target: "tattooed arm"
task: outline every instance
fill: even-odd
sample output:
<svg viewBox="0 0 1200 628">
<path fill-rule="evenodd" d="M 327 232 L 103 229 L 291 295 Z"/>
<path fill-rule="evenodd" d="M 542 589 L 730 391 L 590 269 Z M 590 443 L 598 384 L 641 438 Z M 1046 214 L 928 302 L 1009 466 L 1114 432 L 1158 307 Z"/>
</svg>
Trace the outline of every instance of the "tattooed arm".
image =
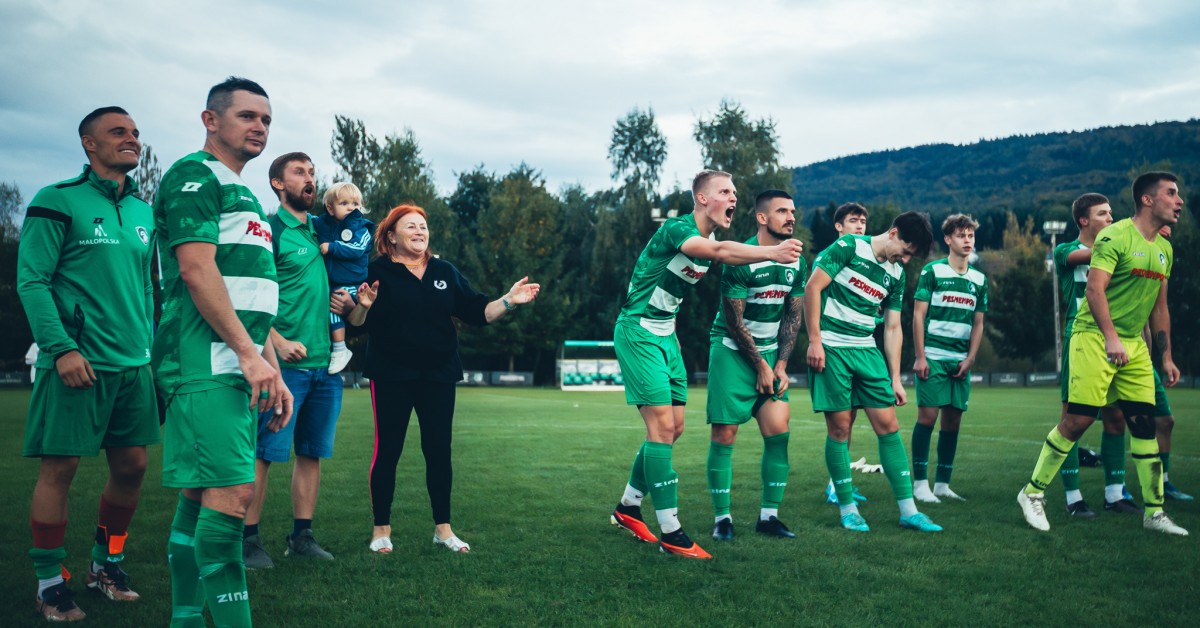
<svg viewBox="0 0 1200 628">
<path fill-rule="evenodd" d="M 804 296 L 798 297 L 789 297 L 784 305 L 785 310 L 782 317 L 778 338 L 778 351 L 774 371 L 775 378 L 779 383 L 776 390 L 776 394 L 782 394 L 787 388 L 790 382 L 786 370 L 788 361 L 793 350 L 804 315 Z"/>
<path fill-rule="evenodd" d="M 769 364 L 764 360 L 759 352 L 752 336 L 744 323 L 745 299 L 724 297 L 721 302 L 725 316 L 726 329 L 736 344 L 742 356 L 755 371 L 757 375 L 757 381 L 756 388 L 760 394 L 774 394 L 774 372 Z"/>
</svg>

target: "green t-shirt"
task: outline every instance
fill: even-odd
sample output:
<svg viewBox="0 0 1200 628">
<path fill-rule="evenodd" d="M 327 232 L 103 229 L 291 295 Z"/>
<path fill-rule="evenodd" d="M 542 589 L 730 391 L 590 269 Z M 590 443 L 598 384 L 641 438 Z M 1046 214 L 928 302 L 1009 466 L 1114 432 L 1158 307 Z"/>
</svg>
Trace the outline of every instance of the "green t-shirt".
<svg viewBox="0 0 1200 628">
<path fill-rule="evenodd" d="M 154 214 L 161 250 L 164 307 L 153 349 L 153 364 L 158 382 L 168 394 L 184 384 L 199 384 L 201 388 L 228 385 L 249 389 L 235 353 L 203 319 L 181 277 L 175 247 L 192 241 L 216 244 L 215 260 L 237 317 L 260 352 L 266 341 L 278 306 L 278 286 L 275 279 L 271 229 L 259 202 L 240 176 L 211 155 L 202 151 L 181 158 L 164 174 L 155 203 Z"/>
<path fill-rule="evenodd" d="M 143 366 L 150 361 L 153 296 L 150 269 L 155 233 L 151 207 L 135 195 L 136 183 L 128 176 L 120 194 L 114 181 L 101 178 L 87 165 L 80 176 L 42 189 L 32 199 L 22 226 L 17 259 L 17 291 L 40 350 L 36 368 L 54 368 L 56 358 L 75 349 L 97 370 L 114 371 Z"/>
<path fill-rule="evenodd" d="M 759 352 L 776 350 L 779 329 L 787 299 L 804 297 L 804 285 L 807 279 L 807 263 L 801 258 L 795 262 L 784 264 L 768 261 L 738 266 L 724 266 L 721 279 L 721 296 L 725 298 L 746 300 L 742 322 L 754 340 Z M 739 350 L 736 341 L 729 335 L 724 316 L 724 307 L 719 307 L 710 332 L 710 339 L 713 344 L 722 344 L 730 349 Z M 756 235 L 744 243 L 758 247 L 758 240 Z"/>
<path fill-rule="evenodd" d="M 280 367 L 298 369 L 318 369 L 327 367 L 330 359 L 330 314 L 328 304 L 330 286 L 327 271 L 313 224 L 314 216 L 309 215 L 306 222 L 302 222 L 281 206 L 269 221 L 275 250 L 274 255 L 279 293 L 279 312 L 274 321 L 274 328 L 285 340 L 302 342 L 306 349 L 306 357 L 298 362 L 286 362 L 280 357 Z"/>
<path fill-rule="evenodd" d="M 1085 298 L 1089 264 L 1068 265 L 1067 258 L 1070 254 L 1078 250 L 1085 250 L 1089 248 L 1077 239 L 1073 241 L 1061 244 L 1056 247 L 1053 254 L 1053 259 L 1057 272 L 1061 297 L 1066 307 L 1066 319 L 1064 335 L 1068 336 L 1072 333 L 1074 321 Z"/>
<path fill-rule="evenodd" d="M 875 347 L 873 333 L 876 326 L 876 315 L 880 309 L 900 311 L 902 304 L 905 284 L 903 266 L 894 263 L 877 261 L 871 247 L 871 236 L 847 235 L 841 237 L 820 253 L 814 261 L 814 268 L 822 268 L 833 280 L 821 293 L 821 307 L 820 332 L 823 345 L 838 347 Z"/>
<path fill-rule="evenodd" d="M 695 223 L 694 214 L 667 219 L 650 240 L 638 258 L 630 280 L 626 298 L 617 321 L 631 321 L 658 336 L 673 335 L 675 328 L 675 316 L 687 292 L 708 272 L 711 261 L 688 257 L 680 251 L 681 244 L 693 237 L 702 237 Z"/>
<path fill-rule="evenodd" d="M 1146 324 L 1162 286 L 1170 275 L 1173 262 L 1173 249 L 1167 239 L 1156 234 L 1154 241 L 1147 241 L 1137 229 L 1131 219 L 1123 219 L 1107 227 L 1098 234 L 1093 249 L 1091 268 L 1109 272 L 1112 276 L 1105 293 L 1114 327 L 1118 335 L 1123 338 L 1139 337 Z M 1076 317 L 1074 330 L 1099 331 L 1085 298 Z"/>
<path fill-rule="evenodd" d="M 960 274 L 950 266 L 948 257 L 925 264 L 919 277 L 913 299 L 928 302 L 929 306 L 925 320 L 925 357 L 930 360 L 959 361 L 967 358 L 975 314 L 988 311 L 988 286 L 984 274 L 977 269 L 969 266 L 964 274 Z"/>
</svg>

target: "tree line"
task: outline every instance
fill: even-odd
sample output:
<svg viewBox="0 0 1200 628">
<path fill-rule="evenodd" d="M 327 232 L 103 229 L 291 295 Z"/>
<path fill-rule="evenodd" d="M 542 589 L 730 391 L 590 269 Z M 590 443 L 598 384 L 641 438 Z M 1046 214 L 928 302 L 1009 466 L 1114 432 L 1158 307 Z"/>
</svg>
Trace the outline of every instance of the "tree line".
<svg viewBox="0 0 1200 628">
<path fill-rule="evenodd" d="M 504 293 L 514 279 L 527 275 L 544 286 L 537 302 L 487 328 L 462 328 L 462 354 L 469 369 L 534 371 L 540 383 L 552 381 L 556 354 L 564 339 L 609 339 L 636 259 L 663 217 L 692 211 L 691 191 L 676 184 L 666 193 L 659 192 L 663 164 L 670 148 L 651 108 L 634 108 L 614 122 L 608 149 L 612 186 L 598 191 L 571 184 L 552 192 L 538 168 L 522 162 L 501 173 L 480 164 L 456 174 L 455 188 L 448 194 L 439 193 L 432 170 L 413 131 L 374 136 L 361 120 L 336 115 L 329 149 L 337 169 L 321 186 L 348 180 L 360 187 L 369 216 L 377 220 L 396 204 L 415 203 L 428 211 L 433 252 L 458 266 L 478 290 L 492 295 Z M 973 212 L 978 222 L 979 267 L 991 280 L 991 307 L 976 370 L 1054 370 L 1053 283 L 1045 265 L 1050 239 L 1041 232 L 1042 219 L 1067 219 L 1073 192 L 1050 203 L 1021 206 L 983 204 Z M 865 189 L 805 208 L 810 188 L 796 194 L 800 176 L 780 163 L 779 139 L 774 119 L 753 117 L 739 103 L 725 99 L 712 114 L 697 117 L 693 129 L 702 167 L 730 171 L 738 188 L 739 208 L 729 232 L 718 232 L 717 238 L 745 240 L 756 232 L 750 215 L 755 195 L 767 189 L 784 189 L 798 198 L 797 238 L 805 242 L 808 263 L 836 238 L 831 219 L 837 203 L 863 201 L 870 213 L 868 233 L 882 233 L 897 214 L 915 207 L 894 200 L 912 192 L 896 181 L 893 195 L 882 200 Z M 32 337 L 15 293 L 16 246 L 22 199 L 15 185 L 0 183 L 0 324 L 11 332 L 0 338 L 0 368 L 16 369 Z M 1169 285 L 1176 347 L 1195 346 L 1190 321 L 1200 308 L 1200 279 L 1188 273 L 1199 237 L 1189 210 L 1173 235 L 1177 269 Z M 708 332 L 719 302 L 719 267 L 685 301 L 676 321 L 688 371 L 707 371 Z M 134 176 L 150 201 L 162 171 L 149 145 Z M 911 328 L 911 295 L 924 260 L 914 260 L 906 267 L 907 287 L 903 318 L 907 337 Z M 1200 373 L 1200 357 L 1176 350 L 1175 360 L 1186 373 Z M 955 208 L 918 206 L 930 214 L 939 246 L 940 221 Z M 802 333 L 790 369 L 803 373 L 806 338 Z M 905 342 L 903 368 L 912 366 L 912 342 Z M 1070 227 L 1057 241 L 1073 240 L 1077 231 Z M 945 254 L 944 247 L 935 247 L 930 259 Z M 1127 170 L 1125 181 L 1132 181 L 1135 168 Z"/>
</svg>

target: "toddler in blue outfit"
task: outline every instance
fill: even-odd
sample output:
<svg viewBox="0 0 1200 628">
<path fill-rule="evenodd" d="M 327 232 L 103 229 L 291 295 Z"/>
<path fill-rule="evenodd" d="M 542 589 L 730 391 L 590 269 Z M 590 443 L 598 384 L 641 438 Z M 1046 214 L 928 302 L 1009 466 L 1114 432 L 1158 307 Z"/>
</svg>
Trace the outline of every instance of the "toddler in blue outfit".
<svg viewBox="0 0 1200 628">
<path fill-rule="evenodd" d="M 325 257 L 332 292 L 342 289 L 356 297 L 357 289 L 367 279 L 367 269 L 372 243 L 374 224 L 363 216 L 362 193 L 353 183 L 341 182 L 333 185 L 324 195 L 325 214 L 316 218 L 314 226 L 320 243 L 321 254 Z M 343 371 L 353 354 L 345 345 L 345 323 L 339 315 L 331 313 L 331 329 L 332 351 L 328 373 L 333 374 Z"/>
</svg>

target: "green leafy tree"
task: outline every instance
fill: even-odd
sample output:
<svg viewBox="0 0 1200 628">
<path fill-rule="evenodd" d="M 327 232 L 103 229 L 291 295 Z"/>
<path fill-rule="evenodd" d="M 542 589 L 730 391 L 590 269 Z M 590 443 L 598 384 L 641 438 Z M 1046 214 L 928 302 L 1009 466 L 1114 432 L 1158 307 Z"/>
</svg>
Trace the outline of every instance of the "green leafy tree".
<svg viewBox="0 0 1200 628">
<path fill-rule="evenodd" d="M 150 144 L 144 144 L 139 159 L 138 164 L 133 172 L 132 176 L 139 190 L 139 194 L 144 201 L 152 205 L 156 196 L 162 176 L 162 170 Z"/>
<path fill-rule="evenodd" d="M 615 124 L 608 152 L 609 158 L 613 165 L 612 177 L 615 181 L 624 178 L 626 185 L 651 191 L 656 190 L 659 183 L 662 165 L 667 157 L 667 140 L 658 127 L 652 107 L 642 111 L 635 107 Z"/>
<path fill-rule="evenodd" d="M 570 293 L 557 284 L 563 273 L 564 251 L 560 226 L 562 214 L 558 200 L 546 190 L 541 173 L 522 163 L 496 183 L 487 208 L 478 215 L 477 255 L 473 261 L 474 268 L 465 268 L 464 272 L 478 290 L 494 297 L 505 294 L 515 280 L 525 276 L 542 285 L 542 291 L 535 302 L 500 323 L 481 328 L 464 328 L 464 353 L 506 356 L 509 370 L 513 369 L 519 356 L 532 357 L 535 371 L 542 356 L 553 356 L 576 310 L 569 298 Z"/>
<path fill-rule="evenodd" d="M 1035 230 L 1033 217 L 1027 218 L 1023 225 L 1018 223 L 1015 215 L 1010 212 L 1004 235 L 1004 264 L 997 264 L 1000 268 L 991 274 L 991 292 L 985 332 L 990 338 L 999 356 L 1012 359 L 1029 359 L 1033 367 L 1053 367 L 1055 342 L 1054 329 L 1052 279 L 1045 266 L 1048 247 Z"/>
<path fill-rule="evenodd" d="M 0 269 L 0 322 L 0 328 L 7 330 L 0 342 L 0 369 L 13 369 L 22 368 L 24 354 L 32 340 L 32 334 L 16 291 L 16 279 L 17 259 L 20 231 L 20 216 L 24 209 L 23 197 L 16 183 L 0 182 Z"/>
</svg>

